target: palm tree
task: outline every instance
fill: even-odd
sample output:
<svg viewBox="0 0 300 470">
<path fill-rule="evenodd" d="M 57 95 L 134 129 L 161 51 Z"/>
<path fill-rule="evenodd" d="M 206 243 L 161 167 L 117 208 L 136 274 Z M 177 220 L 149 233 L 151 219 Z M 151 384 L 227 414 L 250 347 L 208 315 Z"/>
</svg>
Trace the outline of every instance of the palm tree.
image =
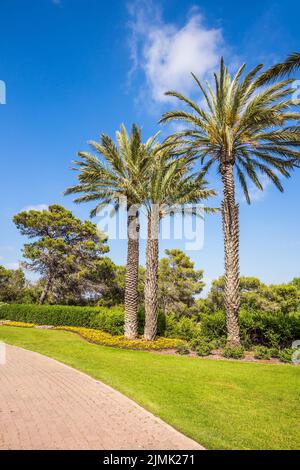
<svg viewBox="0 0 300 470">
<path fill-rule="evenodd" d="M 178 211 L 182 211 L 182 205 L 187 204 L 196 204 L 216 194 L 212 189 L 206 189 L 206 182 L 200 174 L 196 177 L 188 172 L 188 167 L 186 159 L 171 160 L 170 155 L 170 147 L 163 147 L 155 154 L 144 196 L 148 219 L 147 230 L 146 265 L 145 298 L 145 324 L 144 337 L 147 341 L 155 339 L 157 328 L 158 300 L 159 227 L 160 221 L 164 216 Z M 190 212 L 195 214 L 195 208 L 191 208 Z M 205 208 L 206 211 L 214 211 L 214 209 Z"/>
<path fill-rule="evenodd" d="M 138 333 L 137 322 L 138 296 L 139 243 L 139 206 L 142 201 L 139 199 L 141 192 L 137 190 L 142 181 L 152 161 L 152 154 L 156 146 L 156 135 L 148 139 L 146 143 L 141 142 L 141 131 L 134 123 L 129 137 L 124 125 L 121 126 L 120 131 L 116 132 L 117 146 L 110 137 L 105 134 L 101 135 L 100 142 L 90 141 L 91 148 L 103 158 L 101 160 L 96 156 L 87 152 L 79 152 L 80 160 L 75 162 L 76 167 L 79 171 L 78 178 L 80 183 L 67 189 L 64 194 L 83 194 L 73 202 L 79 203 L 93 201 L 98 201 L 97 206 L 90 212 L 93 218 L 103 207 L 112 204 L 118 211 L 122 199 L 126 198 L 127 210 L 127 237 L 128 241 L 125 283 L 125 326 L 124 333 L 126 337 L 132 339 L 136 338 Z"/>
<path fill-rule="evenodd" d="M 193 76 L 205 100 L 205 106 L 200 105 L 178 92 L 170 91 L 165 94 L 175 97 L 188 106 L 188 110 L 179 109 L 164 114 L 160 122 L 180 120 L 189 125 L 186 129 L 175 134 L 172 139 L 186 146 L 186 150 L 192 159 L 199 157 L 203 165 L 201 173 L 205 175 L 212 166 L 216 165 L 223 184 L 223 193 L 222 212 L 225 254 L 225 289 L 224 296 L 227 324 L 227 339 L 229 344 L 240 344 L 238 317 L 240 303 L 239 280 L 239 208 L 235 196 L 236 176 L 241 186 L 247 202 L 251 203 L 247 180 L 251 181 L 258 189 L 263 190 L 259 175 L 264 175 L 272 181 L 279 190 L 283 191 L 279 176 L 289 177 L 300 158 L 300 129 L 294 122 L 300 117 L 299 113 L 290 108 L 294 103 L 291 97 L 293 90 L 290 85 L 293 80 L 285 80 L 260 90 L 258 73 L 263 66 L 257 66 L 244 76 L 245 64 L 241 66 L 232 79 L 221 58 L 220 73 L 214 75 L 215 86 L 204 87 L 195 75 Z"/>
<path fill-rule="evenodd" d="M 272 66 L 263 73 L 261 75 L 259 79 L 259 84 L 265 84 L 270 82 L 278 78 L 282 78 L 282 77 L 290 75 L 300 69 L 300 52 L 296 52 L 289 55 L 284 62 L 276 64 Z"/>
</svg>

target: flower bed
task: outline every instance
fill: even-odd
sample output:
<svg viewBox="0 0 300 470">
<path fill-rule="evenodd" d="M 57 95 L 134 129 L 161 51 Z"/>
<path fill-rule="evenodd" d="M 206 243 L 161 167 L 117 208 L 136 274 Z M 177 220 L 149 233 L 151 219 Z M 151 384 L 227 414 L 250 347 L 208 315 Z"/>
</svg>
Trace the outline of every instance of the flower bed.
<svg viewBox="0 0 300 470">
<path fill-rule="evenodd" d="M 157 337 L 154 341 L 146 341 L 141 337 L 134 340 L 129 340 L 122 336 L 114 336 L 99 330 L 77 327 L 68 327 L 61 326 L 54 329 L 58 330 L 62 330 L 75 332 L 85 339 L 93 343 L 101 345 L 118 347 L 123 348 L 145 350 L 152 350 L 173 349 L 180 344 L 184 344 L 184 341 L 172 338 Z"/>
<path fill-rule="evenodd" d="M 184 345 L 185 343 L 183 340 L 171 338 L 158 337 L 153 341 L 147 341 L 140 337 L 134 340 L 129 340 L 122 336 L 117 336 L 98 330 L 83 327 L 59 326 L 54 329 L 59 330 L 70 331 L 78 334 L 87 341 L 97 344 L 107 346 L 131 349 L 146 350 L 153 350 L 174 349 L 179 345 Z M 40 326 L 32 323 L 9 321 L 4 324 L 7 326 L 22 327 L 29 328 L 38 327 Z"/>
<path fill-rule="evenodd" d="M 3 324 L 6 326 L 22 327 L 25 328 L 32 328 L 36 326 L 35 324 L 31 323 L 20 322 L 14 321 L 7 321 Z"/>
</svg>

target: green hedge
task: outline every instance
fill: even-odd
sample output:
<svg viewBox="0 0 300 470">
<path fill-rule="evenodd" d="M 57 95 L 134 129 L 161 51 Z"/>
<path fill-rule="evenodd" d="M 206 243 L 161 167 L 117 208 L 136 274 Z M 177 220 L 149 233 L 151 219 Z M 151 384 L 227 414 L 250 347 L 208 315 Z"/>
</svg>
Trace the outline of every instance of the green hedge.
<svg viewBox="0 0 300 470">
<path fill-rule="evenodd" d="M 110 307 L 112 308 L 100 307 L 66 306 L 56 305 L 13 304 L 2 304 L 0 307 L 0 319 L 4 319 L 37 324 L 42 325 L 65 326 L 74 326 L 98 329 L 109 333 L 113 335 L 122 335 L 124 331 L 124 309 L 121 307 Z M 164 315 L 159 312 L 158 321 L 158 335 L 163 336 L 166 328 Z M 144 310 L 140 309 L 138 313 L 138 323 L 139 333 L 143 334 L 145 319 Z"/>
<path fill-rule="evenodd" d="M 263 345 L 269 347 L 280 347 L 282 348 L 289 347 L 293 341 L 300 338 L 300 314 L 292 314 L 256 312 L 252 312 L 241 310 L 240 315 L 240 328 L 241 338 L 246 347 L 252 345 Z M 218 339 L 226 336 L 226 327 L 225 314 L 222 312 L 217 312 L 214 314 L 203 314 L 201 317 L 201 335 L 211 340 Z"/>
<path fill-rule="evenodd" d="M 68 326 L 91 327 L 91 324 L 99 313 L 101 308 L 93 307 L 63 306 L 57 305 L 11 304 L 5 304 L 0 307 L 0 318 L 15 321 L 17 321 L 40 324 L 38 325 Z"/>
<path fill-rule="evenodd" d="M 124 311 L 122 307 L 94 307 L 72 306 L 44 305 L 1 304 L 0 309 L 0 319 L 5 319 L 43 325 L 64 326 L 73 326 L 99 329 L 114 335 L 122 335 L 124 326 Z M 300 339 L 300 314 L 294 314 L 251 312 L 242 310 L 240 314 L 240 324 L 241 336 L 244 346 L 259 345 L 284 348 L 289 347 L 294 340 Z M 197 323 L 194 319 L 186 317 L 178 319 L 173 315 L 165 316 L 160 312 L 158 318 L 158 335 L 179 338 L 189 341 L 200 336 L 209 342 L 213 340 L 219 340 L 226 337 L 226 327 L 225 316 L 223 312 L 217 312 L 213 314 L 201 314 L 201 321 Z M 145 315 L 142 308 L 138 313 L 138 323 L 139 333 L 143 334 Z"/>
</svg>

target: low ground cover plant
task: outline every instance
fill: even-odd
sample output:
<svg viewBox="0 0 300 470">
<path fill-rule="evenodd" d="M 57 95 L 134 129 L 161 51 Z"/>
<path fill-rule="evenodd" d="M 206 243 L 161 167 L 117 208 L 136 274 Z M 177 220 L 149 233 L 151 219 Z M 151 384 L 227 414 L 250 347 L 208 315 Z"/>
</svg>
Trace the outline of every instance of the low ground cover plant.
<svg viewBox="0 0 300 470">
<path fill-rule="evenodd" d="M 142 338 L 140 338 L 133 340 L 128 340 L 123 337 L 125 336 L 114 336 L 108 333 L 98 330 L 80 327 L 59 326 L 55 329 L 70 331 L 77 333 L 85 339 L 96 344 L 108 346 L 113 346 L 123 348 L 137 349 L 144 350 L 151 350 L 174 349 L 180 345 L 184 347 L 184 342 L 174 338 L 168 338 L 158 337 L 153 341 L 147 341 Z"/>
<path fill-rule="evenodd" d="M 271 353 L 272 353 L 271 349 L 264 346 L 257 346 L 254 351 L 254 358 L 259 359 L 267 360 L 271 358 Z"/>
<path fill-rule="evenodd" d="M 244 356 L 244 351 L 245 353 L 243 346 L 226 346 L 223 351 L 223 356 L 227 358 L 238 359 L 242 359 Z"/>
</svg>

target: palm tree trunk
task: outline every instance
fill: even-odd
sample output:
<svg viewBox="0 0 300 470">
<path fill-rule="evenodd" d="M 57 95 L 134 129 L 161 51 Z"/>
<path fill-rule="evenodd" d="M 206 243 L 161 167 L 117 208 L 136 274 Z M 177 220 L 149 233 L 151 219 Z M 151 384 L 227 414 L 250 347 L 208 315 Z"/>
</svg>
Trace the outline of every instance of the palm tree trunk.
<svg viewBox="0 0 300 470">
<path fill-rule="evenodd" d="M 227 342 L 231 345 L 240 345 L 239 321 L 240 291 L 239 252 L 239 208 L 235 201 L 235 190 L 233 168 L 233 164 L 226 164 L 222 170 L 222 175 L 224 199 L 222 205 L 222 212 L 224 239 L 225 261 L 225 281 L 224 300 L 226 313 L 227 335 Z"/>
<path fill-rule="evenodd" d="M 124 334 L 127 339 L 135 339 L 138 335 L 138 324 L 137 320 L 138 300 L 138 281 L 139 259 L 139 221 L 138 210 L 134 207 L 130 207 L 128 210 L 127 225 L 128 249 L 127 247 L 127 260 L 125 282 L 125 317 Z"/>
<path fill-rule="evenodd" d="M 51 278 L 49 277 L 46 282 L 43 290 L 39 300 L 39 304 L 42 305 L 43 305 L 47 297 L 48 293 L 50 289 L 51 283 Z"/>
<path fill-rule="evenodd" d="M 146 259 L 146 270 L 145 293 L 145 319 L 144 338 L 147 340 L 154 340 L 156 336 L 157 330 L 158 304 L 158 268 L 159 246 L 158 234 L 159 230 L 159 213 L 158 208 L 154 205 L 151 212 L 148 216 L 147 238 Z"/>
</svg>

